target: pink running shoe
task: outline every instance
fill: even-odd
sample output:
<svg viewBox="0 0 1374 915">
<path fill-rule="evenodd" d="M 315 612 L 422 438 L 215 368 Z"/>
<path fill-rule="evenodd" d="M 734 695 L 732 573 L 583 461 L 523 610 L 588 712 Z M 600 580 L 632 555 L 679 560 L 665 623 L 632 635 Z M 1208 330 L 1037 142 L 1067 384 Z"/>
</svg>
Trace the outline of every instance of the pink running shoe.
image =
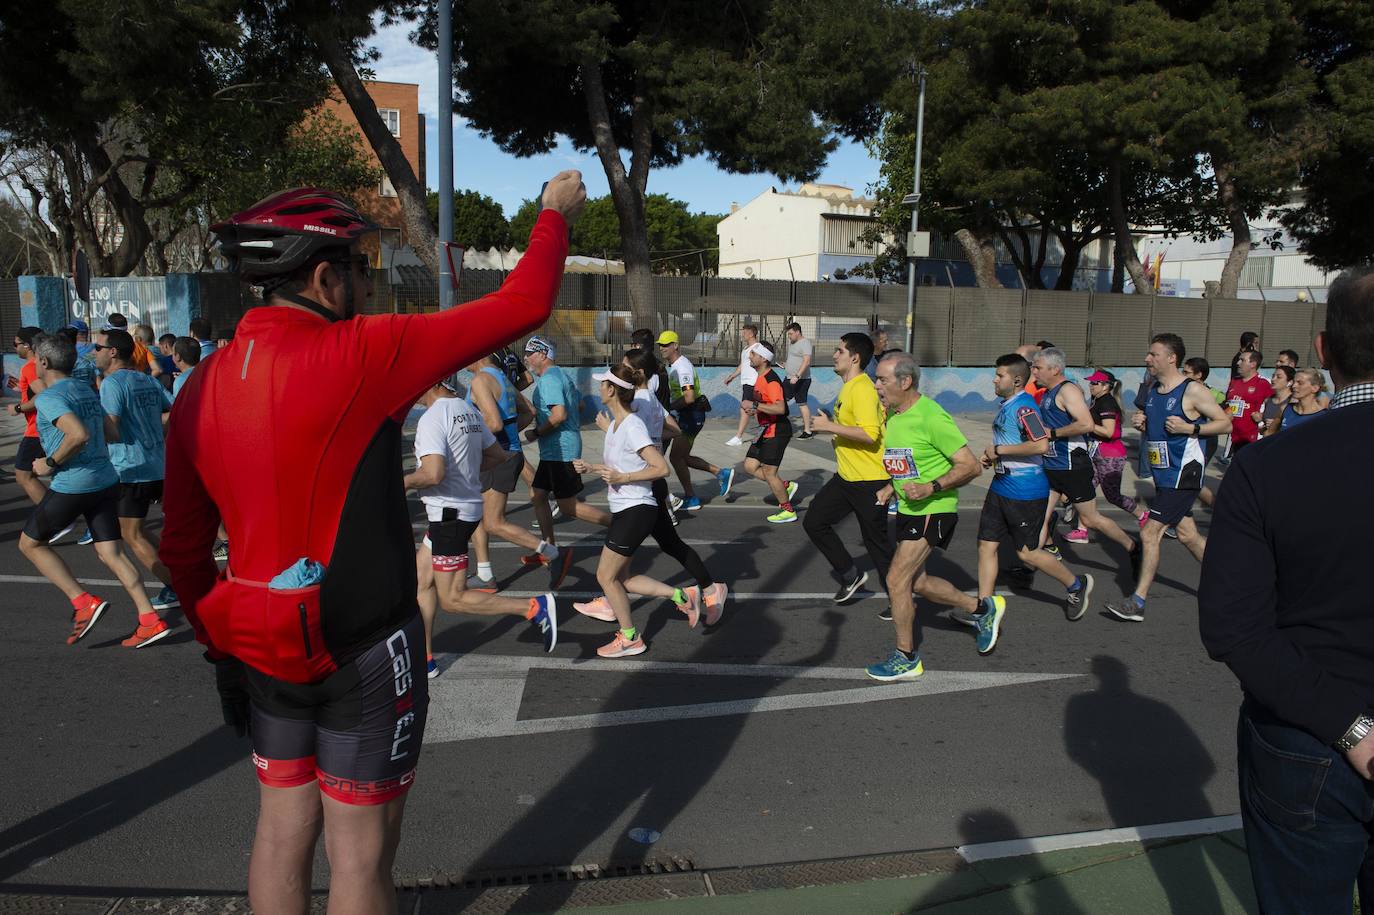
<svg viewBox="0 0 1374 915">
<path fill-rule="evenodd" d="M 606 597 L 604 595 L 587 602 L 574 602 L 573 606 L 576 611 L 589 617 L 605 622 L 615 622 L 615 615 Z"/>
<path fill-rule="evenodd" d="M 621 658 L 641 654 L 646 651 L 646 646 L 642 639 L 637 636 L 632 640 L 625 639 L 621 631 L 618 630 L 610 643 L 597 649 L 597 654 L 604 658 Z"/>
<path fill-rule="evenodd" d="M 1087 543 L 1089 539 L 1088 533 L 1086 529 L 1074 529 L 1064 534 L 1064 539 L 1069 542 L 1076 543 Z"/>
<path fill-rule="evenodd" d="M 1143 530 L 1147 526 L 1149 519 L 1149 511 L 1142 511 L 1138 518 L 1139 527 Z"/>
<path fill-rule="evenodd" d="M 701 614 L 700 598 L 694 589 L 684 589 L 685 603 L 679 604 L 675 602 L 676 608 L 688 618 L 689 628 L 695 628 Z"/>
<path fill-rule="evenodd" d="M 706 589 L 704 594 L 695 586 L 684 589 L 690 598 L 694 598 L 702 609 L 706 626 L 711 626 L 719 622 L 724 610 L 728 594 L 728 587 L 722 583 L 714 583 Z"/>
</svg>

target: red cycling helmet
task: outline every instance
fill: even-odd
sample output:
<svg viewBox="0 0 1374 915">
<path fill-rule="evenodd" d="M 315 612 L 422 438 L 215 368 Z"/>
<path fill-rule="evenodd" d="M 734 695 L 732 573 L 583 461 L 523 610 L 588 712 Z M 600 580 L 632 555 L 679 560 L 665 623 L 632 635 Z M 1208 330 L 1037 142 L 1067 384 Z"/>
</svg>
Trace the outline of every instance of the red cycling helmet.
<svg viewBox="0 0 1374 915">
<path fill-rule="evenodd" d="M 337 248 L 347 249 L 352 241 L 379 228 L 360 214 L 345 198 L 334 192 L 318 188 L 296 188 L 274 194 L 211 228 L 216 234 L 220 251 L 230 262 L 233 269 L 246 279 L 254 280 L 289 274 L 322 252 Z"/>
</svg>

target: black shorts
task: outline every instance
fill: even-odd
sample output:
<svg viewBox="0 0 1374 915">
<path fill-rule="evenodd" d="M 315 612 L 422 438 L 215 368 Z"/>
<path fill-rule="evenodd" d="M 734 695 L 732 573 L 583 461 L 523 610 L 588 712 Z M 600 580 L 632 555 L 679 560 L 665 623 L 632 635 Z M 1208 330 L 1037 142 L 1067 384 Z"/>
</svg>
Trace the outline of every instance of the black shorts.
<svg viewBox="0 0 1374 915">
<path fill-rule="evenodd" d="M 337 801 L 352 805 L 382 804 L 404 795 L 412 785 L 423 738 L 429 700 L 423 624 L 419 614 L 318 684 L 296 684 L 278 680 L 247 666 L 246 680 L 252 706 L 251 729 L 253 759 L 259 780 L 268 787 L 297 787 L 318 780 L 322 792 Z"/>
<path fill-rule="evenodd" d="M 439 521 L 430 521 L 423 543 L 431 550 L 433 570 L 437 572 L 456 572 L 467 568 L 469 543 L 473 534 L 480 525 L 480 521 L 466 521 L 456 518 L 456 512 L 455 517 Z"/>
<path fill-rule="evenodd" d="M 94 542 L 116 541 L 121 539 L 118 509 L 120 486 L 116 484 L 97 492 L 77 494 L 63 493 L 49 488 L 41 502 L 33 508 L 22 531 L 32 539 L 45 543 L 80 517 L 84 517 Z"/>
<path fill-rule="evenodd" d="M 505 461 L 489 470 L 481 471 L 480 476 L 480 487 L 482 492 L 493 490 L 508 495 L 515 491 L 525 464 L 525 459 L 522 451 L 511 452 Z"/>
<path fill-rule="evenodd" d="M 161 502 L 163 494 L 163 480 L 119 484 L 118 518 L 142 519 L 147 517 L 151 505 L 155 502 Z"/>
<path fill-rule="evenodd" d="M 933 548 L 942 549 L 946 548 L 951 540 L 958 521 L 958 516 L 956 512 L 921 515 L 909 515 L 899 512 L 897 516 L 896 533 L 897 541 L 914 541 L 924 539 L 928 541 Z"/>
<path fill-rule="evenodd" d="M 808 402 L 808 397 L 812 379 L 808 377 L 799 379 L 795 382 L 784 382 L 784 394 L 787 399 L 794 402 L 799 405 L 806 405 Z"/>
<path fill-rule="evenodd" d="M 1093 501 L 1096 495 L 1092 465 L 1060 470 L 1046 468 L 1044 472 L 1052 490 L 1066 496 L 1074 504 Z"/>
<path fill-rule="evenodd" d="M 533 478 L 533 489 L 552 493 L 556 499 L 560 500 L 574 497 L 583 490 L 582 480 L 570 461 L 545 460 L 541 459 Z"/>
<path fill-rule="evenodd" d="M 1175 526 L 1185 517 L 1191 517 L 1193 506 L 1199 495 L 1200 489 L 1176 489 L 1159 487 L 1156 491 L 1156 495 L 1150 502 L 1149 518 L 1169 527 Z"/>
<path fill-rule="evenodd" d="M 35 459 L 45 457 L 45 452 L 38 437 L 23 437 L 17 449 L 14 465 L 17 471 L 32 472 L 33 463 Z"/>
<path fill-rule="evenodd" d="M 998 542 L 1008 537 L 1018 549 L 1033 550 L 1039 548 L 1041 531 L 1044 523 L 1049 498 L 1029 500 L 1015 500 L 1006 498 L 997 493 L 988 491 L 980 517 L 978 537 L 980 541 Z"/>
<path fill-rule="evenodd" d="M 742 384 L 742 401 L 753 401 L 755 396 L 753 384 Z"/>
<path fill-rule="evenodd" d="M 790 441 L 790 435 L 776 435 L 771 437 L 759 439 L 752 443 L 746 453 L 746 459 L 753 459 L 764 465 L 776 467 L 780 466 L 787 447 Z"/>
<path fill-rule="evenodd" d="M 687 439 L 694 439 L 704 427 L 705 421 L 705 412 L 693 409 L 691 410 L 680 410 L 675 413 L 675 418 L 681 430 L 681 437 Z"/>
<path fill-rule="evenodd" d="M 605 547 L 623 556 L 631 556 L 635 551 L 652 532 L 659 514 L 659 506 L 636 505 L 614 513 L 606 536 Z"/>
</svg>

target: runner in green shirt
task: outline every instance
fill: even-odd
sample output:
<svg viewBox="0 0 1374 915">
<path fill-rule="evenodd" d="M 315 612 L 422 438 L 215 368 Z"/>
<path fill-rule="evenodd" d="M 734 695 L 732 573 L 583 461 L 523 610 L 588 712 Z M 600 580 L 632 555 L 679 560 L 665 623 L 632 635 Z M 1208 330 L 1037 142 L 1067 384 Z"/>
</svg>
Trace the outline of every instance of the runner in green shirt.
<svg viewBox="0 0 1374 915">
<path fill-rule="evenodd" d="M 884 682 L 914 680 L 924 672 L 915 644 L 913 590 L 927 600 L 973 612 L 978 608 L 976 599 L 964 594 L 947 580 L 926 574 L 923 567 L 934 549 L 948 546 L 958 520 L 958 488 L 980 475 L 982 467 L 950 415 L 932 399 L 918 392 L 920 370 L 913 356 L 898 351 L 881 360 L 877 369 L 876 388 L 889 412 L 883 440 L 883 460 L 892 482 L 876 495 L 881 505 L 895 496 L 899 499 L 896 548 L 886 582 L 896 634 L 896 647 L 888 659 L 865 668 L 869 677 Z"/>
</svg>

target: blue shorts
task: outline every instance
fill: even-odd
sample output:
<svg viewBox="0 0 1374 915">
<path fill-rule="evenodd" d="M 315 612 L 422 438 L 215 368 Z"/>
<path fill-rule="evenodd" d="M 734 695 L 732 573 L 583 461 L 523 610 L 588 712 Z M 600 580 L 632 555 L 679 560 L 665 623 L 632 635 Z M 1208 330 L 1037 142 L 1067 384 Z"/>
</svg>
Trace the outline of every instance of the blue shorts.
<svg viewBox="0 0 1374 915">
<path fill-rule="evenodd" d="M 1176 526 L 1185 517 L 1191 517 L 1192 508 L 1199 495 L 1200 489 L 1177 489 L 1158 487 L 1154 499 L 1150 501 L 1149 519 L 1155 520 L 1168 527 Z"/>
</svg>

